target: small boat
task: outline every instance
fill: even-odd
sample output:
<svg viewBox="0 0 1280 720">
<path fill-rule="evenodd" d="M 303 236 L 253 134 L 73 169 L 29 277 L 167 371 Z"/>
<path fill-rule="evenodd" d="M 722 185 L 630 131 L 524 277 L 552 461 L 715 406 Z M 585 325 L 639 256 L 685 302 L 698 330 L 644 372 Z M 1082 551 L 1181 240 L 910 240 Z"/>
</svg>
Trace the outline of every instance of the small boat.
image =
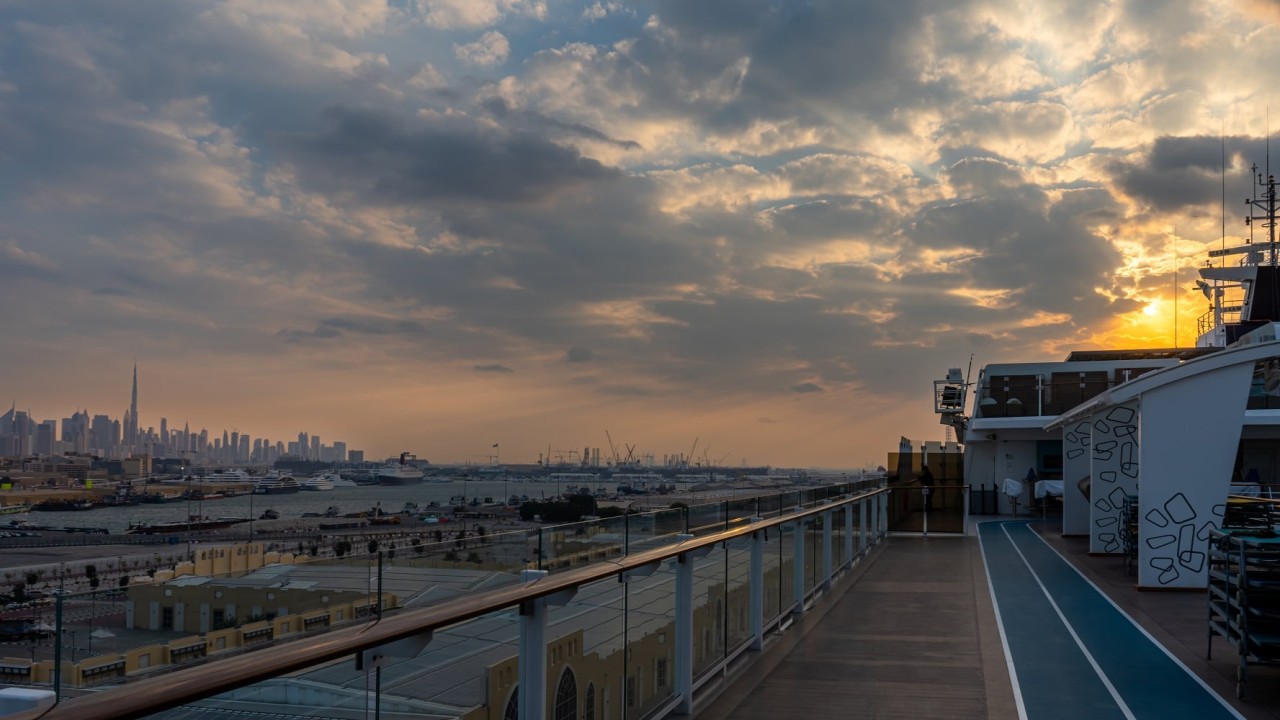
<svg viewBox="0 0 1280 720">
<path fill-rule="evenodd" d="M 178 521 L 150 524 L 135 523 L 130 525 L 125 534 L 166 534 L 186 532 L 199 532 L 226 528 L 236 524 L 248 522 L 248 518 L 220 518 L 212 519 L 207 517 L 192 515 L 185 521 Z"/>
<path fill-rule="evenodd" d="M 419 510 L 418 503 L 411 501 L 407 501 L 401 511 L 401 514 L 409 515 L 416 514 Z"/>
<path fill-rule="evenodd" d="M 50 499 L 39 502 L 30 508 L 35 511 L 48 512 L 83 511 L 92 509 L 94 505 L 93 501 L 85 500 L 61 499 Z"/>
<path fill-rule="evenodd" d="M 156 491 L 152 492 L 141 493 L 134 495 L 141 504 L 157 504 L 173 502 L 179 502 L 184 499 L 181 493 L 171 495 Z"/>
<path fill-rule="evenodd" d="M 258 519 L 263 520 L 274 520 L 279 519 L 279 513 L 273 509 L 267 509 L 262 513 Z"/>
<path fill-rule="evenodd" d="M 32 506 L 26 503 L 21 503 L 19 504 L 11 505 L 0 507 L 0 515 L 17 514 L 24 513 L 30 510 Z"/>
</svg>

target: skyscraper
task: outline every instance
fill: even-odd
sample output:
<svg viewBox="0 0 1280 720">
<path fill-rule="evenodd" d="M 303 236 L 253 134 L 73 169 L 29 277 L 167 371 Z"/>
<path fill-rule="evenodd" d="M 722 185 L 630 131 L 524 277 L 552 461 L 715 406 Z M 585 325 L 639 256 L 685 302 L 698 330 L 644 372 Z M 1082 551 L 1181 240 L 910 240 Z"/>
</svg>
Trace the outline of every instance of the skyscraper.
<svg viewBox="0 0 1280 720">
<path fill-rule="evenodd" d="M 137 405 L 138 397 L 137 368 L 136 361 L 133 370 L 133 375 L 131 401 L 129 416 L 129 422 L 126 427 L 126 436 L 125 440 L 126 444 L 133 446 L 138 443 L 138 429 L 140 425 Z"/>
</svg>

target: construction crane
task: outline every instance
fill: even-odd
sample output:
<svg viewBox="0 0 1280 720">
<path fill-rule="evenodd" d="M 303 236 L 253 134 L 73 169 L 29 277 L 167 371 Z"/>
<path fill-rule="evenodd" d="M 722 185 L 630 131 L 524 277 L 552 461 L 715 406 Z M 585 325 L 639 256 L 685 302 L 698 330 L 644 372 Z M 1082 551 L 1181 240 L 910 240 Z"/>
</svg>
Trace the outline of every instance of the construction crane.
<svg viewBox="0 0 1280 720">
<path fill-rule="evenodd" d="M 700 438 L 696 436 L 693 445 L 690 452 L 686 458 L 684 464 L 687 467 L 691 466 L 694 462 L 694 458 L 698 443 Z"/>
<path fill-rule="evenodd" d="M 609 431 L 605 430 L 611 453 L 612 460 L 615 467 L 619 464 L 618 454 L 616 445 L 612 441 Z"/>
</svg>

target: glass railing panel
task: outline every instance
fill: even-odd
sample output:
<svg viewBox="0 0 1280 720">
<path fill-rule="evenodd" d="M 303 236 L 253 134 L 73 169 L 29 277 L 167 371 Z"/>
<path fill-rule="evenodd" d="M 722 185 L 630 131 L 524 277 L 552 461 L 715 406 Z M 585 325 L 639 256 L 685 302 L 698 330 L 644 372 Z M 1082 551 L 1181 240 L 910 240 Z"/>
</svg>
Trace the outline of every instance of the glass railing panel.
<svg viewBox="0 0 1280 720">
<path fill-rule="evenodd" d="M 697 560 L 694 565 L 693 604 L 693 676 L 697 678 L 724 659 L 726 650 L 726 617 L 731 612 L 728 604 L 726 574 L 726 552 L 722 545 L 717 545 L 707 556 Z"/>
<path fill-rule="evenodd" d="M 821 560 L 822 556 L 821 535 L 822 515 L 816 515 L 806 519 L 804 526 L 804 532 L 803 536 L 805 545 L 804 562 L 804 581 L 806 594 L 812 591 L 820 582 L 818 577 L 821 570 Z"/>
<path fill-rule="evenodd" d="M 639 551 L 672 544 L 679 542 L 679 535 L 685 533 L 688 526 L 686 509 L 678 506 L 631 516 L 631 541 L 630 552 L 634 554 Z"/>
<path fill-rule="evenodd" d="M 54 684 L 64 697 L 86 688 L 111 684 L 260 649 L 351 624 L 368 622 L 380 612 L 396 613 L 406 606 L 448 601 L 480 585 L 491 588 L 503 574 L 484 570 L 485 582 L 478 582 L 474 574 L 445 583 L 431 583 L 432 591 L 424 594 L 421 574 L 439 571 L 388 572 L 379 568 L 378 554 L 344 539 L 316 549 L 314 558 L 304 543 L 302 554 L 266 550 L 262 542 L 233 545 L 196 545 L 186 560 L 154 554 L 140 565 L 128 556 L 113 563 L 86 563 L 51 596 L 5 613 L 28 640 L 29 682 Z"/>
<path fill-rule="evenodd" d="M 611 555 L 617 556 L 620 545 L 625 544 L 625 535 L 621 538 L 607 531 L 614 525 L 594 519 L 578 522 L 547 525 L 538 528 L 536 532 L 536 546 L 532 553 L 537 562 L 537 568 L 554 573 L 587 565 Z"/>
<path fill-rule="evenodd" d="M 598 718 L 642 718 L 668 702 L 674 694 L 675 630 L 675 559 L 661 562 L 656 571 L 646 577 L 634 577 L 626 582 L 625 657 L 621 651 L 600 659 L 602 681 L 609 688 L 607 697 L 612 699 L 609 705 L 603 705 Z"/>
<path fill-rule="evenodd" d="M 758 496 L 758 503 L 757 507 L 761 517 L 767 518 L 779 516 L 783 512 L 785 494 L 776 492 L 770 492 Z"/>
<path fill-rule="evenodd" d="M 660 595 L 666 591 L 667 578 L 659 572 L 648 577 L 630 579 L 625 585 L 613 577 L 581 586 L 570 601 L 562 606 L 549 608 L 547 631 L 547 681 L 548 717 L 617 717 L 624 665 L 624 648 L 631 647 L 633 661 L 657 648 L 669 652 L 674 632 L 661 629 L 664 617 Z M 655 607 L 632 611 L 636 602 L 654 601 Z M 501 718 L 498 705 L 491 703 L 488 717 Z M 511 692 L 510 686 L 499 688 L 497 701 Z M 665 634 L 665 643 L 658 643 L 656 632 Z"/>
<path fill-rule="evenodd" d="M 780 535 L 778 546 L 778 555 L 781 574 L 779 585 L 780 589 L 780 608 L 783 613 L 789 612 L 792 606 L 797 600 L 794 590 L 794 543 L 803 541 L 803 535 L 796 531 L 795 523 L 785 523 L 777 527 Z"/>
<path fill-rule="evenodd" d="M 725 621 L 726 650 L 732 653 L 750 638 L 750 574 L 751 540 L 749 536 L 728 542 L 726 555 L 727 609 Z"/>
<path fill-rule="evenodd" d="M 517 696 L 519 615 L 515 607 L 436 631 L 426 648 L 390 648 L 378 667 L 375 662 L 358 663 L 354 658 L 344 658 L 257 683 L 177 708 L 148 716 L 157 720 L 194 720 L 213 716 L 286 718 L 293 717 L 463 717 L 479 708 L 497 707 L 497 718 Z"/>
<path fill-rule="evenodd" d="M 724 503 L 717 502 L 692 505 L 687 508 L 689 533 L 700 536 L 712 534 L 723 531 L 726 527 L 726 519 L 725 515 L 726 507 Z"/>
<path fill-rule="evenodd" d="M 467 527 L 457 527 L 458 536 L 438 543 L 433 538 L 401 537 L 380 541 L 376 549 L 381 553 L 381 564 L 384 586 L 395 588 L 398 598 L 396 608 L 425 606 L 454 599 L 464 594 L 518 583 L 521 571 L 532 566 L 535 559 L 529 532 L 523 529 L 503 531 L 476 522 Z M 593 560 L 605 557 L 604 553 L 597 553 Z"/>
<path fill-rule="evenodd" d="M 964 502 L 966 490 L 962 485 L 935 485 L 928 488 L 916 486 L 899 486 L 892 488 L 889 500 L 889 531 L 919 533 L 925 532 L 958 533 L 964 532 Z"/>
<path fill-rule="evenodd" d="M 932 495 L 932 505 L 926 504 L 929 509 L 928 524 L 928 532 L 953 533 L 964 533 L 964 512 L 965 488 L 960 485 L 938 485 L 933 488 Z"/>
<path fill-rule="evenodd" d="M 783 568 L 781 562 L 781 533 L 778 528 L 772 527 L 761 530 L 760 535 L 764 542 L 763 551 L 763 608 L 762 617 L 766 628 L 775 623 L 781 613 L 782 599 Z"/>
</svg>

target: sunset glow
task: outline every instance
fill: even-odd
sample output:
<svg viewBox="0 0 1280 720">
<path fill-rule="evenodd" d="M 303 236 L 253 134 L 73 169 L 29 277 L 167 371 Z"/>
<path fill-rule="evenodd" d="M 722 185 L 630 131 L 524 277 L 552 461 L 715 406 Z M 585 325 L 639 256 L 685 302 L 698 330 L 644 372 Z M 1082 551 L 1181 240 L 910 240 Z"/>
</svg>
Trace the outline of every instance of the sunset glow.
<svg viewBox="0 0 1280 720">
<path fill-rule="evenodd" d="M 131 367 L 139 365 L 140 419 L 286 439 L 304 430 L 384 457 L 408 450 L 433 461 L 475 461 L 500 441 L 503 461 L 534 462 L 551 448 L 606 447 L 606 433 L 658 458 L 707 442 L 736 463 L 846 467 L 881 464 L 900 437 L 944 439 L 930 406 L 931 381 L 966 363 L 1060 360 L 1073 349 L 1192 345 L 1205 299 L 1191 286 L 1209 248 L 1218 247 L 1224 169 L 1230 238 L 1248 232 L 1239 219 L 1252 161 L 1263 162 L 1275 30 L 1250 2 L 1227 0 L 1158 13 L 1117 2 L 1069 12 L 1053 3 L 776 3 L 331 0 L 327 3 L 199 0 L 180 4 L 8 2 L 0 13 L 0 300 L 6 309 L 2 397 L 41 421 L 82 410 L 119 416 L 128 405 Z"/>
</svg>

